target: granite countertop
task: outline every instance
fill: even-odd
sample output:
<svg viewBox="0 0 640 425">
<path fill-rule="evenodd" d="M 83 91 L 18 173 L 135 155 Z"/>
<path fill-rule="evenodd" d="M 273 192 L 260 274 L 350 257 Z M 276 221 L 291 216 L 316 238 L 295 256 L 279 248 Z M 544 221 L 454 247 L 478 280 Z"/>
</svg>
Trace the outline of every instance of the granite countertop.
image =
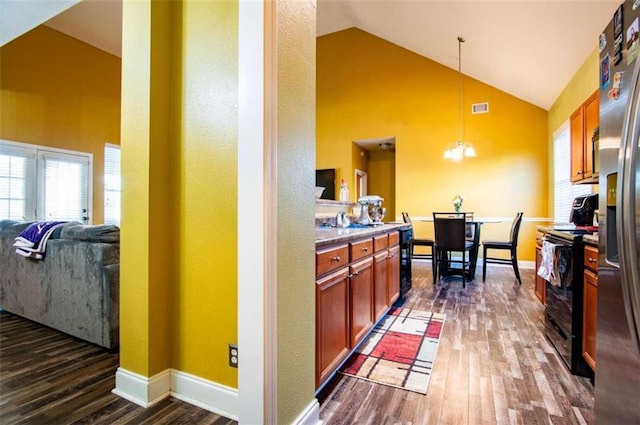
<svg viewBox="0 0 640 425">
<path fill-rule="evenodd" d="M 598 233 L 593 233 L 595 234 L 589 234 L 583 235 L 583 241 L 588 244 L 595 245 L 597 246 L 599 242 L 599 238 Z"/>
<path fill-rule="evenodd" d="M 347 242 L 365 237 L 387 232 L 394 230 L 400 230 L 411 229 L 411 224 L 401 223 L 386 223 L 378 226 L 357 227 L 349 228 L 321 227 L 316 227 L 315 236 L 316 247 L 328 245 L 341 242 Z"/>
<path fill-rule="evenodd" d="M 538 230 L 546 233 L 553 229 L 553 226 L 551 225 L 537 225 L 536 228 Z"/>
</svg>

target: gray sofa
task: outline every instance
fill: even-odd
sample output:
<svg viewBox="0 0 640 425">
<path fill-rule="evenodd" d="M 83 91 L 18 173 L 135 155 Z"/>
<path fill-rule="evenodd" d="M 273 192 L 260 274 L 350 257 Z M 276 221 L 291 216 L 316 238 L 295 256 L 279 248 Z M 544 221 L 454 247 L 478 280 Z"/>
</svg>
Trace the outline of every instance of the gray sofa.
<svg viewBox="0 0 640 425">
<path fill-rule="evenodd" d="M 119 227 L 109 225 L 86 225 L 70 222 L 57 229 L 47 243 L 45 259 L 39 260 L 26 258 L 16 253 L 13 244 L 16 238 L 29 223 L 0 220 L 0 308 L 7 311 L 109 349 L 117 350 L 119 340 Z"/>
</svg>

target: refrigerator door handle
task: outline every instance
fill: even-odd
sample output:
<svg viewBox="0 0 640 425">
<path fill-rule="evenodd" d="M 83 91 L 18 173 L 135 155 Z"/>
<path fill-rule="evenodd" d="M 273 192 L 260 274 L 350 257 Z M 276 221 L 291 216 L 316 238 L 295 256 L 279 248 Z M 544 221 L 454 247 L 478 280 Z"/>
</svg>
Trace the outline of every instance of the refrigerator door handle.
<svg viewBox="0 0 640 425">
<path fill-rule="evenodd" d="M 640 352 L 640 282 L 638 266 L 638 231 L 636 223 L 636 170 L 638 162 L 638 143 L 640 143 L 640 60 L 636 60 L 633 75 L 630 86 L 629 100 L 625 113 L 622 132 L 619 160 L 619 171 L 621 178 L 618 179 L 617 198 L 617 220 L 619 224 L 616 229 L 617 235 L 618 251 L 620 255 L 620 272 L 622 288 L 631 337 Z"/>
</svg>

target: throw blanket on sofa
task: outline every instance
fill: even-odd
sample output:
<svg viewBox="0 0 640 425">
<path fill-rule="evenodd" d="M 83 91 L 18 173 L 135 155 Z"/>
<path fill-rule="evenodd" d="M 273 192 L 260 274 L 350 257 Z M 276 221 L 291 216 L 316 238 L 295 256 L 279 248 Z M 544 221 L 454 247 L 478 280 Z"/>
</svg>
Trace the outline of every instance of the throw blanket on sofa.
<svg viewBox="0 0 640 425">
<path fill-rule="evenodd" d="M 37 259 L 42 259 L 44 256 L 47 242 L 54 232 L 57 229 L 67 222 L 63 221 L 47 221 L 43 222 L 35 222 L 26 227 L 15 239 L 13 246 L 17 248 L 16 253 L 25 257 Z"/>
</svg>

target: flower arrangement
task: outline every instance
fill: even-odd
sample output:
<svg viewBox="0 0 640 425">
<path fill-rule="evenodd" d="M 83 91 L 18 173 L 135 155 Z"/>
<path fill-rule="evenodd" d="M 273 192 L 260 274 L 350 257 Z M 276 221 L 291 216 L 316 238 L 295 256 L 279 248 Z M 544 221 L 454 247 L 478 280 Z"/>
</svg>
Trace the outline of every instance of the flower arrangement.
<svg viewBox="0 0 640 425">
<path fill-rule="evenodd" d="M 464 199 L 461 195 L 455 195 L 453 198 L 453 204 L 455 211 L 456 212 L 460 212 L 461 207 Z"/>
</svg>

